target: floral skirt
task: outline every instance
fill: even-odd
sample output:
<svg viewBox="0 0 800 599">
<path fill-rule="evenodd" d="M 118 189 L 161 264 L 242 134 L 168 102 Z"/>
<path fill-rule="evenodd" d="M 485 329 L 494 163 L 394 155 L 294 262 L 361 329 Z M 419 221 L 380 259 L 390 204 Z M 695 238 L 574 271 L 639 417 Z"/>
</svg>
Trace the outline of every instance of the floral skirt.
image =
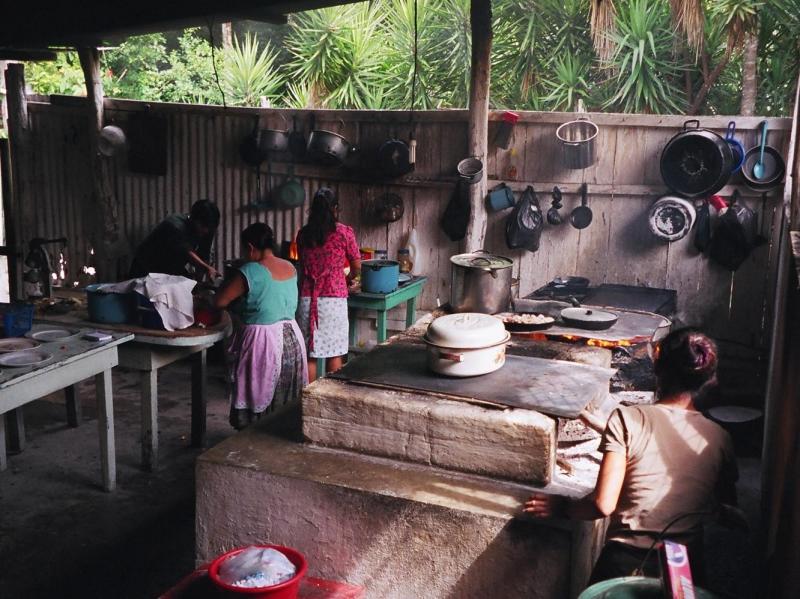
<svg viewBox="0 0 800 599">
<path fill-rule="evenodd" d="M 279 321 L 270 325 L 243 325 L 236 330 L 228 345 L 227 357 L 231 396 L 230 423 L 236 429 L 243 428 L 266 413 L 271 412 L 286 404 L 299 401 L 303 388 L 308 382 L 306 353 L 302 335 L 296 321 Z"/>
<path fill-rule="evenodd" d="M 349 348 L 349 327 L 347 298 L 323 297 L 318 298 L 317 310 L 318 314 L 318 321 L 314 329 L 313 346 L 309 335 L 310 327 L 310 297 L 300 297 L 297 314 L 297 321 L 305 337 L 308 349 L 307 353 L 310 358 L 329 358 L 347 355 Z"/>
</svg>

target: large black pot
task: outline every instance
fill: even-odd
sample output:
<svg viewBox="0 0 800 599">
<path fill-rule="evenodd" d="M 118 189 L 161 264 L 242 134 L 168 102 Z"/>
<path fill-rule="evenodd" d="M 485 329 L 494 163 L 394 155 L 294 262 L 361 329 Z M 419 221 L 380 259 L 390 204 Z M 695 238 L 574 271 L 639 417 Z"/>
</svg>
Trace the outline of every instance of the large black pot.
<svg viewBox="0 0 800 599">
<path fill-rule="evenodd" d="M 712 131 L 700 128 L 698 120 L 688 120 L 684 125 L 684 130 L 673 137 L 667 144 L 662 152 L 660 165 L 662 178 L 666 185 L 675 193 L 686 198 L 707 197 L 720 191 L 728 181 L 734 164 L 733 153 L 730 146 L 724 138 Z M 689 127 L 694 123 L 694 128 Z"/>
<path fill-rule="evenodd" d="M 347 139 L 336 133 L 319 129 L 311 132 L 308 142 L 307 149 L 307 154 L 312 161 L 325 165 L 332 166 L 338 166 L 344 163 L 353 150 L 353 148 Z"/>
</svg>

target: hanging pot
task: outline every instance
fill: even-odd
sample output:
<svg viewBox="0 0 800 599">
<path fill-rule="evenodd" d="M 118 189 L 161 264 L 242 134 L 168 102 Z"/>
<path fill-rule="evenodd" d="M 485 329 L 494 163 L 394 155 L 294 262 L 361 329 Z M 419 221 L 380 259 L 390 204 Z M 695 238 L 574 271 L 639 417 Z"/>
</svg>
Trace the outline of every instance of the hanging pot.
<svg viewBox="0 0 800 599">
<path fill-rule="evenodd" d="M 257 129 L 243 139 L 239 146 L 239 150 L 240 156 L 245 163 L 251 166 L 258 167 L 266 158 L 266 153 L 262 150 L 260 141 L 261 137 L 261 132 Z"/>
<path fill-rule="evenodd" d="M 101 154 L 109 157 L 114 155 L 126 145 L 126 136 L 123 130 L 119 127 L 113 125 L 109 125 L 102 128 L 99 134 L 98 149 Z"/>
<path fill-rule="evenodd" d="M 476 157 L 470 157 L 458 162 L 457 169 L 459 175 L 463 180 L 471 185 L 480 181 L 483 175 L 483 164 L 481 160 Z"/>
<path fill-rule="evenodd" d="M 453 312 L 478 312 L 488 314 L 494 314 L 506 311 L 511 301 L 512 271 L 513 261 L 505 257 L 490 254 L 484 250 L 451 256 L 451 290 L 450 305 Z"/>
<path fill-rule="evenodd" d="M 327 166 L 339 166 L 343 164 L 353 150 L 353 147 L 348 140 L 341 135 L 330 131 L 320 129 L 316 129 L 311 131 L 308 142 L 307 149 L 307 154 L 311 160 Z M 340 121 L 343 127 L 344 122 Z"/>
<path fill-rule="evenodd" d="M 386 141 L 378 148 L 378 162 L 381 172 L 388 177 L 398 177 L 406 174 L 414 170 L 410 160 L 410 153 L 409 146 L 403 141 L 397 138 L 396 133 L 394 138 Z"/>
<path fill-rule="evenodd" d="M 428 366 L 434 372 L 448 376 L 461 377 L 479 376 L 501 369 L 505 362 L 506 346 L 510 337 L 500 319 L 481 313 L 462 313 L 439 317 L 430 324 L 423 339 L 427 346 Z"/>
<path fill-rule="evenodd" d="M 562 149 L 562 158 L 565 166 L 570 169 L 581 169 L 586 168 L 594 164 L 596 158 L 595 151 L 595 143 L 599 130 L 597 126 L 587 117 L 579 117 L 578 119 L 562 124 L 556 131 L 556 136 Z"/>
<path fill-rule="evenodd" d="M 289 139 L 289 135 L 287 131 L 276 130 L 272 129 L 262 129 L 260 132 L 260 136 L 259 145 L 262 152 L 280 152 L 288 150 Z"/>
<path fill-rule="evenodd" d="M 715 132 L 700 128 L 699 120 L 690 120 L 685 122 L 683 131 L 674 136 L 667 144 L 662 152 L 660 164 L 662 179 L 669 188 L 677 194 L 687 198 L 704 197 L 715 194 L 725 186 L 729 179 L 734 162 L 730 144 Z"/>
</svg>

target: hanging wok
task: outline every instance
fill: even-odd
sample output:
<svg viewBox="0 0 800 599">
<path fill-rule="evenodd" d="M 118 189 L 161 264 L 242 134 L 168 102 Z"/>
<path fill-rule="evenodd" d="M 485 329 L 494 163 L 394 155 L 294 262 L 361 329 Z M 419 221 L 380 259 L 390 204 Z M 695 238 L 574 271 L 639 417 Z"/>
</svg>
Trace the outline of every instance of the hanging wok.
<svg viewBox="0 0 800 599">
<path fill-rule="evenodd" d="M 666 145 L 661 155 L 660 168 L 663 181 L 675 193 L 686 198 L 706 197 L 714 194 L 723 188 L 728 181 L 734 164 L 734 156 L 730 145 L 724 138 L 712 131 L 700 128 L 699 120 L 694 119 L 685 122 L 683 131 L 674 136 Z"/>
</svg>

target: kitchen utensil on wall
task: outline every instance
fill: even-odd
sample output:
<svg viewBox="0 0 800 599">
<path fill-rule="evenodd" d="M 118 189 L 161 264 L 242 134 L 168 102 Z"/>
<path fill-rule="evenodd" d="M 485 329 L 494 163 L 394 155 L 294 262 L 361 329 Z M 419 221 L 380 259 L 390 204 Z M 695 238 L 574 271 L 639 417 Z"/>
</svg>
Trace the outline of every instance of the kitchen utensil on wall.
<svg viewBox="0 0 800 599">
<path fill-rule="evenodd" d="M 251 166 L 257 167 L 265 160 L 266 155 L 262 150 L 260 141 L 261 137 L 261 133 L 258 127 L 258 120 L 252 132 L 245 137 L 241 142 L 239 146 L 239 150 L 240 156 L 245 163 Z"/>
<path fill-rule="evenodd" d="M 593 217 L 592 211 L 588 206 L 588 185 L 584 183 L 580 186 L 581 201 L 581 205 L 573 209 L 570 216 L 570 221 L 573 227 L 577 229 L 583 229 L 587 227 L 591 224 Z"/>
<path fill-rule="evenodd" d="M 475 252 L 455 255 L 450 258 L 451 266 L 451 294 L 450 299 L 451 309 L 455 312 L 478 312 L 490 314 L 506 311 L 511 301 L 512 275 L 513 261 L 507 257 L 491 254 L 485 250 L 479 250 Z"/>
<path fill-rule="evenodd" d="M 399 284 L 399 263 L 391 260 L 379 259 L 381 260 L 368 260 L 361 263 L 361 290 L 366 293 L 385 294 L 391 293 L 397 289 Z"/>
<path fill-rule="evenodd" d="M 451 241 L 459 241 L 465 237 L 468 224 L 471 213 L 467 183 L 460 179 L 456 184 L 446 207 L 440 220 L 440 225 L 443 230 Z"/>
<path fill-rule="evenodd" d="M 457 166 L 457 170 L 460 177 L 466 182 L 470 184 L 474 184 L 481 180 L 483 173 L 483 163 L 478 157 L 469 157 L 460 161 Z"/>
<path fill-rule="evenodd" d="M 505 233 L 507 245 L 510 249 L 516 249 L 523 248 L 535 253 L 539 247 L 541 234 L 544 224 L 544 218 L 536 195 L 532 186 L 528 186 L 523 193 L 521 198 L 507 219 Z"/>
<path fill-rule="evenodd" d="M 663 181 L 675 193 L 685 198 L 705 197 L 716 193 L 728 182 L 734 162 L 731 146 L 726 140 L 714 132 L 706 129 L 702 129 L 698 120 L 694 119 L 684 122 L 684 129 L 669 140 L 661 155 L 660 168 Z"/>
<path fill-rule="evenodd" d="M 551 225 L 560 225 L 564 223 L 558 209 L 562 208 L 562 194 L 560 189 L 555 185 L 552 192 L 552 198 L 551 206 L 546 215 L 548 223 Z"/>
<path fill-rule="evenodd" d="M 126 136 L 124 132 L 119 126 L 109 125 L 102 128 L 99 134 L 98 147 L 100 153 L 105 156 L 113 156 L 125 146 L 126 142 Z"/>
<path fill-rule="evenodd" d="M 563 163 L 568 169 L 582 169 L 594 164 L 596 158 L 595 151 L 595 141 L 599 131 L 598 127 L 586 116 L 581 116 L 576 119 L 563 124 L 556 129 L 556 137 L 561 147 Z M 578 100 L 578 113 L 585 112 L 582 100 Z"/>
<path fill-rule="evenodd" d="M 762 131 L 760 144 L 749 149 L 745 154 L 741 172 L 742 176 L 749 187 L 757 191 L 767 191 L 780 186 L 784 178 L 786 167 L 783 157 L 778 150 L 766 144 L 768 126 L 766 120 L 761 123 Z M 760 161 L 761 167 L 759 171 L 760 177 L 756 176 L 756 168 Z"/>
<path fill-rule="evenodd" d="M 382 143 L 378 150 L 378 164 L 381 171 L 386 177 L 398 177 L 406 174 L 413 170 L 413 166 L 410 159 L 410 153 L 409 146 L 403 141 L 397 138 L 396 132 L 395 137 Z"/>
<path fill-rule="evenodd" d="M 385 193 L 376 200 L 375 209 L 375 213 L 378 219 L 385 223 L 389 223 L 397 221 L 403 217 L 404 211 L 404 203 L 402 198 L 398 195 L 394 193 Z"/>
<path fill-rule="evenodd" d="M 613 326 L 617 321 L 619 317 L 616 313 L 604 310 L 581 306 L 579 302 L 573 298 L 571 298 L 572 307 L 563 309 L 560 314 L 561 319 L 565 325 L 588 330 L 604 330 Z"/>
<path fill-rule="evenodd" d="M 287 151 L 289 144 L 289 134 L 288 130 L 267 129 L 261 129 L 259 143 L 262 152 L 278 152 Z"/>
<path fill-rule="evenodd" d="M 146 112 L 131 114 L 126 129 L 128 153 L 127 151 L 128 167 L 131 172 L 160 176 L 167 175 L 167 152 L 168 122 L 166 117 L 156 115 Z"/>
<path fill-rule="evenodd" d="M 508 111 L 504 111 L 493 140 L 495 147 L 506 150 L 509 146 L 513 133 L 515 124 L 516 124 L 519 118 L 519 114 Z"/>
<path fill-rule="evenodd" d="M 700 205 L 696 210 L 697 215 L 696 220 L 694 241 L 694 245 L 698 252 L 704 253 L 707 249 L 710 243 L 711 235 L 711 221 L 708 201 L 702 201 Z"/>
<path fill-rule="evenodd" d="M 513 190 L 504 183 L 502 183 L 489 192 L 488 197 L 488 203 L 491 210 L 495 212 L 498 212 L 514 206 L 515 201 L 514 198 Z"/>
<path fill-rule="evenodd" d="M 294 168 L 291 164 L 287 170 L 287 174 L 286 178 L 276 191 L 276 200 L 279 207 L 290 209 L 302 206 L 305 201 L 305 191 L 302 184 L 294 175 Z"/>
<path fill-rule="evenodd" d="M 343 164 L 353 150 L 352 144 L 340 134 L 325 130 L 319 129 L 311 130 L 307 146 L 307 153 L 310 159 L 320 164 L 328 166 L 339 166 Z M 343 127 L 344 122 L 340 121 Z"/>
<path fill-rule="evenodd" d="M 303 131 L 297 127 L 297 115 L 292 116 L 293 126 L 288 138 L 288 149 L 291 154 L 293 159 L 297 161 L 301 160 L 305 158 L 306 150 L 306 140 Z"/>
<path fill-rule="evenodd" d="M 692 202 L 675 196 L 664 196 L 656 201 L 651 207 L 648 217 L 649 228 L 654 235 L 666 241 L 676 241 L 686 236 L 693 227 L 696 217 L 696 211 Z"/>
<path fill-rule="evenodd" d="M 461 313 L 442 316 L 435 319 L 429 326 L 423 339 L 427 346 L 428 367 L 434 372 L 448 376 L 461 377 L 477 376 L 490 373 L 502 368 L 505 362 L 505 349 L 510 337 L 500 319 L 481 313 Z"/>
<path fill-rule="evenodd" d="M 740 170 L 744 162 L 745 150 L 741 143 L 734 137 L 735 133 L 735 121 L 730 121 L 727 128 L 725 139 L 730 146 L 732 152 L 733 162 L 731 173 L 735 173 Z"/>
</svg>

